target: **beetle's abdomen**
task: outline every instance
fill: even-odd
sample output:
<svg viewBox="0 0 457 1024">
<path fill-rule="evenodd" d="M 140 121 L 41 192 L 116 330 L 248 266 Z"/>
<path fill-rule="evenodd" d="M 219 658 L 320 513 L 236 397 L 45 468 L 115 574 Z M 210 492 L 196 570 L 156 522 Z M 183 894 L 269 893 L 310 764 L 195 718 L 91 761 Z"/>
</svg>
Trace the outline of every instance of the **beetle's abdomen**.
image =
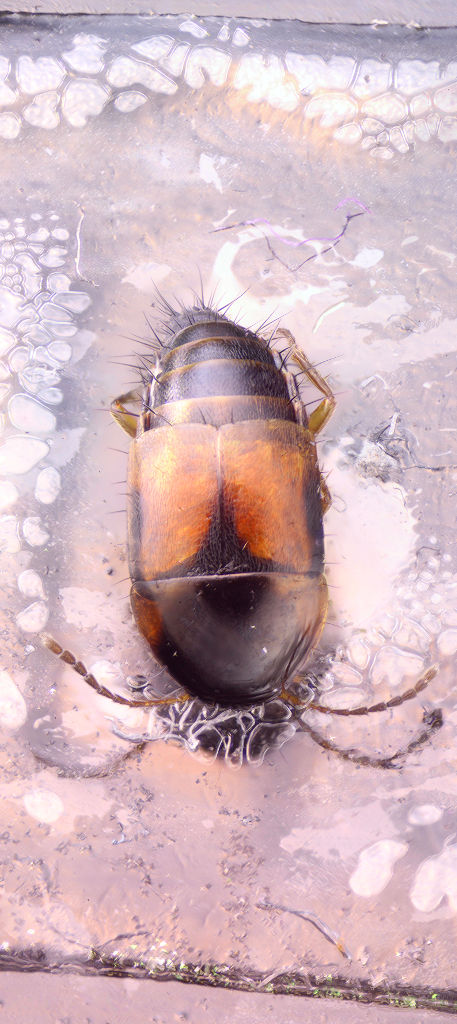
<svg viewBox="0 0 457 1024">
<path fill-rule="evenodd" d="M 153 429 L 165 423 L 186 422 L 209 423 L 216 426 L 240 420 L 277 418 L 295 421 L 296 417 L 285 374 L 276 366 L 274 355 L 264 340 L 228 321 L 218 319 L 189 324 L 174 336 L 168 350 L 161 360 L 160 369 L 148 392 L 147 407 L 153 414 L 143 416 L 141 429 Z"/>
</svg>

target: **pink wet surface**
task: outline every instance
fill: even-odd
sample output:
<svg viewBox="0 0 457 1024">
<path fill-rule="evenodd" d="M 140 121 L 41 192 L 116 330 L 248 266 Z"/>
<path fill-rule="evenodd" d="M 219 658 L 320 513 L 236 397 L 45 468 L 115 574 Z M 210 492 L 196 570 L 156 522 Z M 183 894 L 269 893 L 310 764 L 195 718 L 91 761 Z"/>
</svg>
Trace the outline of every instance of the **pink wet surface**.
<svg viewBox="0 0 457 1024">
<path fill-rule="evenodd" d="M 153 972 L 211 963 L 248 977 L 331 975 L 376 986 L 451 987 L 455 980 L 455 852 L 456 811 L 454 699 L 455 445 L 455 292 L 449 253 L 453 253 L 453 150 L 421 149 L 412 161 L 374 165 L 363 152 L 343 150 L 311 128 L 304 144 L 296 118 L 287 122 L 264 106 L 245 109 L 239 94 L 187 94 L 140 109 L 132 120 L 103 116 L 79 133 L 62 128 L 57 158 L 26 135 L 18 152 L 33 178 L 27 209 L 49 208 L 49 191 L 80 250 L 79 271 L 93 302 L 85 323 L 97 336 L 84 361 L 69 364 L 54 456 L 70 444 L 66 430 L 82 431 L 75 456 L 64 467 L 62 497 L 49 511 L 50 545 L 8 556 L 2 629 L 6 667 L 27 701 L 28 724 L 14 735 L 5 729 L 0 790 L 3 805 L 4 951 L 10 957 L 25 951 L 57 963 L 85 962 L 94 954 L 127 970 Z M 114 709 L 43 651 L 25 649 L 14 619 L 25 603 L 16 591 L 16 574 L 30 565 L 40 572 L 50 596 L 49 630 L 90 665 L 108 661 L 119 685 L 139 671 L 166 687 L 132 622 L 126 580 L 124 502 L 125 444 L 107 412 L 111 399 L 131 386 L 131 335 L 148 336 L 142 312 L 150 306 L 154 279 L 171 295 L 198 286 L 198 267 L 208 288 L 218 283 L 222 302 L 248 289 L 236 312 L 246 325 L 280 313 L 312 360 L 331 359 L 328 367 L 339 404 L 320 446 L 322 465 L 332 469 L 333 507 L 327 518 L 327 559 L 333 606 L 315 667 L 326 703 L 355 704 L 384 700 L 412 685 L 423 664 L 437 663 L 440 671 L 426 693 L 415 701 L 375 718 L 340 719 L 315 715 L 305 720 L 342 748 L 393 753 L 420 730 L 425 705 L 443 708 L 444 726 L 396 772 L 358 766 L 329 754 L 299 732 L 280 749 L 272 745 L 263 763 L 234 770 L 224 761 L 192 757 L 184 744 L 147 743 L 140 751 L 112 732 Z M 258 219 L 303 230 L 305 238 L 336 236 L 344 220 L 337 203 L 349 195 L 361 196 L 371 213 L 353 221 L 336 251 L 291 272 L 287 247 L 271 252 L 261 231 L 213 233 L 213 227 L 230 214 L 237 222 Z M 353 958 L 349 962 L 308 922 L 260 903 L 311 911 L 341 938 Z M 203 184 L 199 171 L 201 154 L 211 150 L 225 191 Z M 6 190 L 16 197 L 17 152 L 3 156 Z M 147 731 L 150 722 L 127 717 L 117 725 L 123 732 Z M 34 516 L 33 487 L 21 497 L 20 514 Z"/>
</svg>

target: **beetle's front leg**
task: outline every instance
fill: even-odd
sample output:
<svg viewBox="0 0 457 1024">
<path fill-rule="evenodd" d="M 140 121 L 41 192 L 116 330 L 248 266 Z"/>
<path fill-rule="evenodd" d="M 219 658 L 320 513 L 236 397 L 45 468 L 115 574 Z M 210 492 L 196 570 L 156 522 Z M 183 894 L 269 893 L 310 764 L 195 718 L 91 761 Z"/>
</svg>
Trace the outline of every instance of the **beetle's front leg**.
<svg viewBox="0 0 457 1024">
<path fill-rule="evenodd" d="M 110 409 L 112 415 L 115 420 L 128 435 L 135 438 L 137 431 L 137 423 L 142 407 L 142 395 L 138 388 L 118 397 L 112 401 Z M 135 412 L 130 410 L 125 406 L 129 403 L 138 408 L 140 412 Z"/>
</svg>

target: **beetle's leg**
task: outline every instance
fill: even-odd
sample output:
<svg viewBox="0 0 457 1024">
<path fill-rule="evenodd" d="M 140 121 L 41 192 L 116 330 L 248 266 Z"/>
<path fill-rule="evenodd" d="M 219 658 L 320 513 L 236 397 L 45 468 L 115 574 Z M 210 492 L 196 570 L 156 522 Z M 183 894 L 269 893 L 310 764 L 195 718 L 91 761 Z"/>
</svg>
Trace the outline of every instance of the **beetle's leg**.
<svg viewBox="0 0 457 1024">
<path fill-rule="evenodd" d="M 432 666 L 421 675 L 415 685 L 402 693 L 388 700 L 369 706 L 360 706 L 353 709 L 344 709 L 332 708 L 313 702 L 307 705 L 307 709 L 318 711 L 325 714 L 344 716 L 348 716 L 355 715 L 359 716 L 368 714 L 374 712 L 381 712 L 399 706 L 408 701 L 413 699 L 427 687 L 429 683 L 436 675 L 438 671 L 438 666 Z"/>
<path fill-rule="evenodd" d="M 116 703 L 131 707 L 147 708 L 148 707 L 168 705 L 182 702 L 191 699 L 189 694 L 167 698 L 147 700 L 142 700 L 126 697 L 110 690 L 98 682 L 82 662 L 77 660 L 73 654 L 61 647 L 56 640 L 46 634 L 41 634 L 40 639 L 43 645 L 72 668 L 83 678 L 85 682 L 101 696 L 109 698 Z"/>
<path fill-rule="evenodd" d="M 127 402 L 137 406 L 141 411 L 142 399 L 141 391 L 133 390 L 120 396 L 111 403 L 111 414 L 116 421 L 130 436 L 135 437 L 137 430 L 137 420 L 139 414 L 131 411 L 126 407 Z"/>
<path fill-rule="evenodd" d="M 321 473 L 320 478 L 321 506 L 322 515 L 325 515 L 332 502 L 331 494 L 327 485 L 325 479 Z"/>
<path fill-rule="evenodd" d="M 287 338 L 291 346 L 290 353 L 290 357 L 305 374 L 310 382 L 325 396 L 317 407 L 308 418 L 308 427 L 312 434 L 316 434 L 322 429 L 332 415 L 336 405 L 336 401 L 332 391 L 328 383 L 311 363 L 303 352 L 299 349 L 291 332 L 284 328 L 279 328 L 277 333 Z"/>
<path fill-rule="evenodd" d="M 301 720 L 300 728 L 311 736 L 314 741 L 323 748 L 339 755 L 344 759 L 360 765 L 383 768 L 396 768 L 401 766 L 397 763 L 420 746 L 424 745 L 428 741 L 435 730 L 441 727 L 443 719 L 441 709 L 436 709 L 424 713 L 423 720 L 424 726 L 405 747 L 401 748 L 392 755 L 388 756 L 373 757 L 367 754 L 361 754 L 353 749 L 342 749 L 330 740 L 323 737 L 306 723 Z"/>
</svg>

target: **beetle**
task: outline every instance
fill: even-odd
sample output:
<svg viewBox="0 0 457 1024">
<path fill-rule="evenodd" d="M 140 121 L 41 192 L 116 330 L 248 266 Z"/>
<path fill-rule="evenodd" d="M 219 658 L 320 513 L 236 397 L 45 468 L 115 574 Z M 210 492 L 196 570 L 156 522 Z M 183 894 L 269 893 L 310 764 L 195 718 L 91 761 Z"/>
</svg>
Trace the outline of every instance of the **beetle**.
<svg viewBox="0 0 457 1024">
<path fill-rule="evenodd" d="M 334 710 L 310 701 L 305 705 L 287 688 L 316 645 L 327 618 L 328 591 L 324 568 L 323 518 L 331 499 L 316 456 L 316 437 L 335 410 L 335 398 L 328 383 L 298 347 L 291 333 L 283 327 L 274 331 L 274 339 L 286 340 L 286 353 L 274 351 L 271 340 L 239 325 L 203 301 L 177 310 L 165 303 L 162 327 L 155 332 L 156 347 L 141 360 L 141 386 L 112 402 L 112 415 L 131 438 L 128 469 L 128 546 L 132 612 L 156 659 L 189 695 L 213 704 L 242 708 L 260 704 L 280 696 L 299 711 L 305 706 L 332 714 L 363 714 L 396 706 L 423 690 L 437 670 L 428 669 L 407 693 L 369 707 Z M 74 656 L 49 637 L 42 638 L 47 647 L 76 669 L 98 693 L 128 706 L 150 706 L 175 702 L 176 698 L 146 700 L 114 693 L 98 682 Z M 294 367 L 319 391 L 320 403 L 308 416 Z M 328 740 L 322 745 L 336 749 Z"/>
<path fill-rule="evenodd" d="M 325 397 L 309 418 L 293 375 L 280 367 L 278 358 L 264 339 L 205 306 L 174 314 L 172 321 L 173 332 L 154 373 L 145 381 L 139 416 L 133 423 L 125 401 L 139 400 L 137 395 L 122 396 L 113 404 L 114 417 L 132 437 L 128 471 L 128 542 L 132 609 L 139 628 L 157 658 L 186 691 L 205 700 L 240 706 L 264 701 L 279 693 L 317 642 L 325 622 L 328 600 L 325 576 L 322 517 L 330 498 L 317 461 L 315 436 L 331 416 L 336 402 L 328 385 L 297 348 L 288 331 L 277 331 L 290 342 L 292 358 Z"/>
</svg>

